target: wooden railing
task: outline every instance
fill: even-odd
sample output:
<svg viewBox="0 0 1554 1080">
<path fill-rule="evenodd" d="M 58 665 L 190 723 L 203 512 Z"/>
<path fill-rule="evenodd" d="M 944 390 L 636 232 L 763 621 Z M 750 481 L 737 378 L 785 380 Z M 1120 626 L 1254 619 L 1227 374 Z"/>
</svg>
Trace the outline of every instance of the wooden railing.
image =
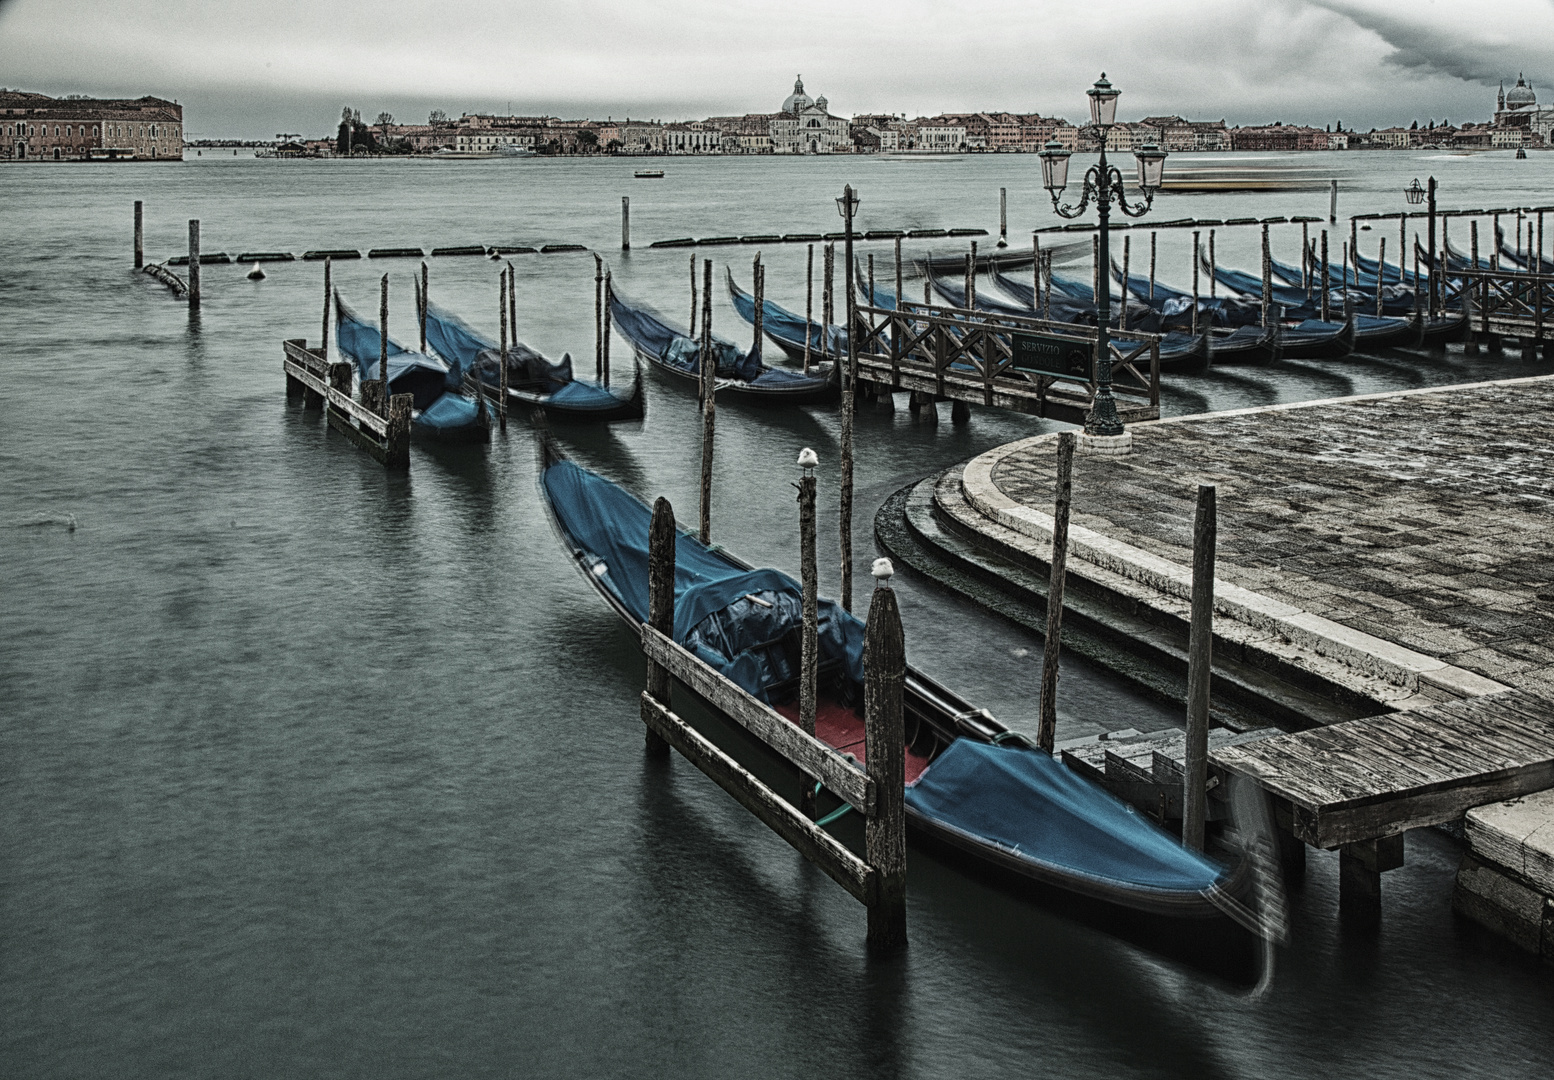
<svg viewBox="0 0 1554 1080">
<path fill-rule="evenodd" d="M 1483 335 L 1502 333 L 1514 335 L 1529 334 L 1535 339 L 1541 339 L 1554 313 L 1554 275 L 1488 270 L 1469 270 L 1451 274 L 1443 280 L 1446 307 L 1462 304 L 1469 313 L 1471 329 Z"/>
<path fill-rule="evenodd" d="M 857 305 L 852 331 L 858 337 L 859 377 L 897 388 L 926 391 L 942 398 L 974 402 L 1037 415 L 1053 415 L 1054 406 L 1087 412 L 1097 391 L 1096 327 L 967 309 L 907 302 L 899 310 Z M 1127 330 L 1111 340 L 1113 392 L 1135 420 L 1159 415 L 1159 335 Z"/>
<path fill-rule="evenodd" d="M 412 396 L 407 394 L 391 395 L 386 409 L 381 412 L 351 397 L 352 365 L 347 362 L 328 363 L 322 349 L 308 348 L 305 339 L 286 339 L 284 343 L 283 368 L 286 376 L 288 400 L 301 396 L 306 405 L 326 405 L 329 424 L 388 467 L 407 467 Z M 381 401 L 381 388 L 376 380 L 363 384 L 364 395 L 376 391 L 375 399 Z"/>
</svg>

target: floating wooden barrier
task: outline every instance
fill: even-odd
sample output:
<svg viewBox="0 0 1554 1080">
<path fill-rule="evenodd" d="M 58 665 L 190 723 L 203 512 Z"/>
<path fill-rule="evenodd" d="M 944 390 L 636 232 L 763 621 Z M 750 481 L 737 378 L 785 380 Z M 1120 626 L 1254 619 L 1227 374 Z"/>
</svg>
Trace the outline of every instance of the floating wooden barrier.
<svg viewBox="0 0 1554 1080">
<path fill-rule="evenodd" d="M 236 261 L 233 257 L 224 252 L 212 253 L 205 253 L 201 252 L 200 261 L 202 265 L 217 264 L 230 264 Z M 164 265 L 171 266 L 187 266 L 189 262 L 189 257 L 185 255 L 171 257 L 164 261 Z"/>
<path fill-rule="evenodd" d="M 386 466 L 392 468 L 408 468 L 412 394 L 397 394 L 390 397 L 383 415 L 351 397 L 352 365 L 348 362 L 328 363 L 323 348 L 308 348 L 305 339 L 287 339 L 283 344 L 288 401 L 303 397 L 305 405 L 310 401 L 325 404 L 329 425 Z M 376 390 L 382 385 L 374 381 L 371 385 Z"/>
<path fill-rule="evenodd" d="M 984 228 L 952 228 L 947 230 L 947 235 L 951 237 L 958 237 L 981 236 L 989 235 L 989 231 Z"/>
<path fill-rule="evenodd" d="M 493 246 L 490 250 L 491 255 L 507 255 L 516 254 L 537 253 L 538 249 L 532 246 L 520 245 L 513 246 Z"/>
<path fill-rule="evenodd" d="M 482 256 L 487 253 L 484 245 L 465 245 L 461 246 L 455 246 L 435 248 L 430 252 L 431 256 Z"/>
<path fill-rule="evenodd" d="M 175 296 L 181 298 L 188 294 L 188 285 L 186 281 L 161 264 L 144 264 L 141 268 L 142 272 L 162 283 L 172 290 Z"/>
<path fill-rule="evenodd" d="M 420 247 L 392 247 L 388 248 L 375 248 L 368 251 L 368 258 L 421 258 L 425 256 L 425 252 Z"/>
<path fill-rule="evenodd" d="M 588 250 L 585 245 L 568 243 L 554 243 L 542 245 L 540 249 L 540 253 L 550 254 L 553 253 L 580 252 Z"/>
<path fill-rule="evenodd" d="M 790 721 L 674 641 L 664 630 L 673 626 L 676 530 L 671 505 L 661 497 L 655 504 L 650 534 L 649 566 L 650 616 L 642 629 L 641 646 L 648 660 L 647 685 L 640 698 L 641 717 L 648 731 L 648 752 L 662 754 L 671 746 L 866 907 L 868 914 L 867 941 L 872 950 L 894 950 L 906 945 L 903 687 L 905 674 L 904 639 L 895 595 L 884 581 L 874 592 L 866 625 L 864 695 L 866 767 L 862 767 Z M 671 707 L 672 678 L 721 716 L 741 727 L 805 778 L 814 778 L 865 819 L 865 855 L 861 859 L 812 819 L 680 717 Z"/>
<path fill-rule="evenodd" d="M 912 239 L 933 238 L 938 238 L 948 236 L 947 230 L 935 228 L 924 228 L 922 229 L 915 229 L 908 231 L 907 237 Z"/>
<path fill-rule="evenodd" d="M 363 253 L 354 249 L 316 249 L 304 252 L 301 257 L 303 261 L 321 261 L 327 259 L 360 259 Z"/>
<path fill-rule="evenodd" d="M 695 239 L 689 237 L 655 241 L 649 244 L 649 248 L 662 248 L 693 247 L 697 244 Z"/>
<path fill-rule="evenodd" d="M 239 263 L 254 263 L 295 261 L 296 257 L 292 252 L 245 252 L 235 257 L 234 262 Z"/>
<path fill-rule="evenodd" d="M 736 236 L 725 236 L 721 237 L 714 237 L 702 238 L 696 241 L 698 246 L 716 246 L 736 244 L 740 242 L 740 238 Z"/>
<path fill-rule="evenodd" d="M 819 242 L 823 240 L 823 235 L 819 233 L 792 233 L 783 235 L 783 241 L 789 243 L 808 243 Z"/>
<path fill-rule="evenodd" d="M 748 235 L 740 237 L 740 242 L 748 244 L 753 243 L 774 243 L 781 242 L 781 236 L 768 233 L 767 235 Z"/>
<path fill-rule="evenodd" d="M 902 230 L 887 230 L 869 230 L 863 234 L 863 238 L 867 240 L 891 240 L 903 237 L 907 234 Z"/>
</svg>

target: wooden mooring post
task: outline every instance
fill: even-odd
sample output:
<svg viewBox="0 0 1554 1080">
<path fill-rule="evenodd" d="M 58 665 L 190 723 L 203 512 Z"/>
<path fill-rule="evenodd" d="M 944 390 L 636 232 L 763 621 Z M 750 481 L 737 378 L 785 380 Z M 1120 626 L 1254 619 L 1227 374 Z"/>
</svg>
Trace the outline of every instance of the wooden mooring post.
<svg viewBox="0 0 1554 1080">
<path fill-rule="evenodd" d="M 1269 226 L 1264 224 L 1261 231 L 1261 293 L 1262 325 L 1266 328 L 1270 323 L 1272 306 L 1271 255 L 1270 247 Z"/>
<path fill-rule="evenodd" d="M 1196 229 L 1193 234 L 1192 265 L 1192 307 L 1190 328 L 1192 335 L 1196 336 L 1198 332 L 1200 299 L 1200 233 Z M 1127 300 L 1124 296 L 1124 307 Z"/>
<path fill-rule="evenodd" d="M 1066 574 L 1066 559 L 1072 491 L 1072 465 L 1077 439 L 1074 432 L 1062 432 L 1058 438 L 1052 545 L 1039 710 L 1038 745 L 1050 754 L 1055 746 L 1056 701 L 1061 645 L 1061 632 Z"/>
<path fill-rule="evenodd" d="M 1123 240 L 1123 257 L 1122 261 L 1123 269 L 1121 294 L 1119 298 L 1119 327 L 1126 331 L 1128 323 L 1128 311 L 1131 294 L 1129 286 L 1131 236 L 1125 234 Z"/>
<path fill-rule="evenodd" d="M 764 268 L 759 250 L 754 257 L 752 267 L 752 283 L 754 300 L 752 354 L 758 358 L 762 355 L 762 341 L 764 321 Z"/>
<path fill-rule="evenodd" d="M 1217 284 L 1216 271 L 1217 267 L 1215 243 L 1215 230 L 1210 228 L 1208 240 L 1209 280 L 1210 298 L 1215 298 L 1217 294 Z"/>
<path fill-rule="evenodd" d="M 327 361 L 330 341 L 330 330 L 332 318 L 332 260 L 326 256 L 324 261 L 323 276 L 324 289 L 321 340 L 321 357 Z"/>
<path fill-rule="evenodd" d="M 672 640 L 676 538 L 672 510 L 662 497 L 656 502 L 649 537 L 649 620 L 642 628 L 642 647 L 647 660 L 647 685 L 640 697 L 641 718 L 649 732 L 648 753 L 661 756 L 670 745 L 867 908 L 867 946 L 875 952 L 895 952 L 907 944 L 906 929 L 903 694 L 905 675 L 904 641 L 896 598 L 888 585 L 889 560 L 876 560 L 878 584 L 871 603 L 864 648 L 865 769 L 790 721 Z M 802 811 L 676 714 L 670 706 L 670 686 L 676 678 L 719 715 L 751 734 L 806 779 L 811 777 L 865 819 L 865 855 L 861 859 Z"/>
<path fill-rule="evenodd" d="M 847 184 L 844 188 L 845 232 L 844 304 L 848 344 L 842 381 L 841 408 L 839 497 L 839 520 L 841 571 L 841 602 L 845 611 L 852 612 L 853 556 L 852 531 L 854 453 L 854 424 L 857 364 L 857 343 L 859 335 L 856 318 L 855 278 L 852 235 L 854 190 Z"/>
<path fill-rule="evenodd" d="M 802 599 L 799 726 L 808 735 L 815 736 L 818 696 L 818 590 L 815 468 L 819 458 L 811 448 L 804 448 L 797 459 L 802 475 L 797 486 L 800 515 L 801 581 Z M 801 779 L 800 809 L 808 818 L 815 818 L 815 794 L 810 776 L 804 775 Z"/>
<path fill-rule="evenodd" d="M 420 265 L 419 284 L 419 307 L 418 311 L 420 350 L 424 354 L 427 349 L 427 342 L 426 331 L 429 300 L 429 269 L 427 264 L 424 260 Z"/>
<path fill-rule="evenodd" d="M 697 266 L 697 256 L 693 253 L 690 257 L 690 305 L 689 336 L 692 340 L 697 339 L 698 309 Z"/>
<path fill-rule="evenodd" d="M 144 262 L 143 201 L 135 200 L 133 209 L 134 229 L 133 245 L 134 269 L 139 270 L 143 268 Z"/>
<path fill-rule="evenodd" d="M 630 246 L 629 197 L 623 196 L 621 209 L 622 251 L 630 251 Z"/>
<path fill-rule="evenodd" d="M 699 511 L 699 537 L 703 544 L 711 544 L 711 508 L 715 422 L 715 389 L 716 381 L 715 362 L 711 358 L 712 348 L 711 322 L 712 260 L 704 260 L 702 330 L 698 360 L 703 421 Z"/>
<path fill-rule="evenodd" d="M 1330 292 L 1328 230 L 1322 230 L 1321 237 L 1320 268 L 1320 286 L 1321 290 L 1319 318 L 1323 321 L 1328 321 L 1330 316 Z"/>
<path fill-rule="evenodd" d="M 1000 191 L 999 238 L 996 245 L 999 249 L 1007 248 L 1007 189 L 1001 186 Z"/>
<path fill-rule="evenodd" d="M 1150 260 L 1149 283 L 1149 298 L 1152 303 L 1155 297 L 1156 262 L 1157 250 L 1156 244 L 1157 238 L 1156 232 L 1150 231 Z M 1049 267 L 1048 286 L 1050 291 L 1050 269 Z"/>
<path fill-rule="evenodd" d="M 188 262 L 187 266 L 188 284 L 188 301 L 191 311 L 199 309 L 201 301 L 200 240 L 200 220 L 191 218 L 188 223 Z"/>
<path fill-rule="evenodd" d="M 498 411 L 499 430 L 505 434 L 507 417 L 508 361 L 510 346 L 516 344 L 517 335 L 509 300 L 513 288 L 512 271 L 510 267 L 504 267 L 499 274 L 499 306 L 501 313 L 502 346 L 498 362 Z M 483 397 L 479 376 L 476 372 L 477 392 Z"/>
<path fill-rule="evenodd" d="M 596 376 L 596 380 L 602 377 L 603 363 L 603 266 L 602 259 L 596 252 L 594 256 L 596 265 L 595 284 Z M 695 292 L 694 269 L 695 255 L 692 259 L 692 326 L 691 333 L 694 338 L 695 310 Z"/>
<path fill-rule="evenodd" d="M 609 387 L 611 374 L 611 361 L 610 356 L 612 333 L 612 303 L 613 299 L 612 274 L 607 268 L 604 278 L 603 322 L 599 379 L 601 385 Z"/>
<path fill-rule="evenodd" d="M 1378 267 L 1376 290 L 1376 314 L 1378 318 L 1383 316 L 1383 291 L 1386 237 L 1381 237 L 1379 242 Z"/>
<path fill-rule="evenodd" d="M 803 361 L 803 370 L 805 374 L 810 373 L 813 327 L 814 244 L 809 244 L 807 248 L 806 281 L 805 335 Z"/>
<path fill-rule="evenodd" d="M 1203 850 L 1207 791 L 1207 750 L 1212 654 L 1215 553 L 1217 528 L 1216 487 L 1201 484 L 1198 489 L 1194 534 L 1188 668 L 1188 691 L 1183 802 L 1183 844 L 1195 850 Z"/>
</svg>

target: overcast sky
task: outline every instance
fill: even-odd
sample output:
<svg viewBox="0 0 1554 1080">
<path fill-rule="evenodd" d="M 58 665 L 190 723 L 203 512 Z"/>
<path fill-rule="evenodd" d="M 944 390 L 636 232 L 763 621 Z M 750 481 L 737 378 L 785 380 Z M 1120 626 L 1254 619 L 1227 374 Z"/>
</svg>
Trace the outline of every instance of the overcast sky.
<svg viewBox="0 0 1554 1080">
<path fill-rule="evenodd" d="M 76 0 L 0 0 L 0 85 L 53 94 L 156 95 L 180 100 L 191 137 L 271 137 L 279 131 L 326 134 L 348 103 L 370 118 L 386 108 L 402 121 L 424 122 L 427 111 L 513 111 L 567 116 L 688 118 L 776 110 L 797 75 L 838 114 L 1010 109 L 1083 119 L 1086 89 L 1103 69 L 1123 92 L 1118 118 L 1177 112 L 1193 119 L 1379 126 L 1429 119 L 1484 120 L 1492 113 L 1495 87 L 1523 72 L 1554 105 L 1554 0 L 1111 0 L 1099 3 L 1046 0 L 668 0 Z"/>
</svg>

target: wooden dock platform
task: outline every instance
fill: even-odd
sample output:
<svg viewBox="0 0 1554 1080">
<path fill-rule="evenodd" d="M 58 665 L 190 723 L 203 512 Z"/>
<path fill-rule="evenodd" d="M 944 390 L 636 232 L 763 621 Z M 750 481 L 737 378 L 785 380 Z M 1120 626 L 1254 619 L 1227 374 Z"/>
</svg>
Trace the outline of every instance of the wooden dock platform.
<svg viewBox="0 0 1554 1080">
<path fill-rule="evenodd" d="M 1404 712 L 1391 713 L 1211 750 L 1210 763 L 1222 774 L 1238 774 L 1255 781 L 1275 799 L 1275 816 L 1304 844 L 1341 851 L 1341 906 L 1346 914 L 1368 922 L 1380 917 L 1380 873 L 1403 864 L 1402 834 L 1411 829 L 1455 821 L 1474 807 L 1554 787 L 1554 699 L 1527 690 L 1512 690 Z"/>
</svg>

